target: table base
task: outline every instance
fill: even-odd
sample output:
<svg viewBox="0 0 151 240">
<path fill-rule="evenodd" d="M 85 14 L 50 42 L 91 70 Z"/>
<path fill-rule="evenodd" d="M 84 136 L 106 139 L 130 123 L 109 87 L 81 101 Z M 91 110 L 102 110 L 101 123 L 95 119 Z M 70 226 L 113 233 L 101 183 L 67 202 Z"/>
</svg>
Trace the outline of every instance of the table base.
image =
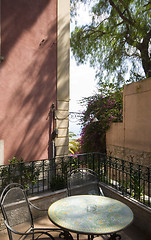
<svg viewBox="0 0 151 240">
<path fill-rule="evenodd" d="M 108 240 L 120 240 L 121 239 L 121 235 L 120 234 L 114 233 L 115 234 L 110 234 L 110 238 L 109 236 Z M 93 240 L 95 237 L 94 235 L 88 235 L 88 240 Z M 77 234 L 77 240 L 79 240 L 79 234 Z M 99 236 L 97 235 L 96 235 L 97 238 Z"/>
<path fill-rule="evenodd" d="M 115 234 L 110 234 L 110 238 L 107 240 L 120 240 L 121 238 L 120 234 L 114 233 Z"/>
<path fill-rule="evenodd" d="M 59 238 L 67 240 L 73 240 L 73 238 L 71 234 L 67 231 L 63 231 L 65 232 L 61 232 L 59 235 Z"/>
</svg>

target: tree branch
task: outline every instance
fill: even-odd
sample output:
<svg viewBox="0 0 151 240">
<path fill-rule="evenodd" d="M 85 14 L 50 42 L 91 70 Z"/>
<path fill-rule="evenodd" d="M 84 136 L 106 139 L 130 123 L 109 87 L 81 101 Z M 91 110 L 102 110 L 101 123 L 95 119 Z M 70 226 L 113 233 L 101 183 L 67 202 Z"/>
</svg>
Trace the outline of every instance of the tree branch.
<svg viewBox="0 0 151 240">
<path fill-rule="evenodd" d="M 123 0 L 119 0 L 120 3 L 121 1 L 121 3 L 125 8 L 125 12 L 126 10 L 129 17 L 131 20 L 132 22 L 132 18 L 130 12 L 125 3 Z"/>
<path fill-rule="evenodd" d="M 149 5 L 151 5 L 151 1 L 149 0 L 149 2 L 142 7 L 145 7 Z"/>
<path fill-rule="evenodd" d="M 109 0 L 111 6 L 117 11 L 119 15 L 124 21 L 129 23 L 130 25 L 134 26 L 134 22 L 131 20 L 125 17 L 121 11 L 120 11 L 119 7 L 115 5 L 115 3 L 111 0 Z M 127 10 L 127 9 L 126 8 L 126 10 Z"/>
<path fill-rule="evenodd" d="M 95 27 L 92 28 L 90 27 L 82 31 L 83 34 L 87 32 L 91 32 L 88 34 L 90 36 L 96 33 L 100 33 L 99 34 L 101 33 L 101 37 L 102 36 L 106 34 L 110 34 L 113 32 L 105 32 L 98 29 L 97 28 L 101 25 L 103 21 Z M 123 21 L 114 26 L 117 27 L 123 24 L 125 22 Z M 87 38 L 85 37 L 87 36 L 83 37 L 83 39 Z M 97 39 L 97 38 L 98 37 L 94 38 Z"/>
<path fill-rule="evenodd" d="M 125 38 L 127 43 L 131 46 L 132 46 L 136 45 L 136 47 L 139 43 L 130 37 L 129 28 L 129 27 L 127 24 L 126 27 L 127 29 Z"/>
</svg>

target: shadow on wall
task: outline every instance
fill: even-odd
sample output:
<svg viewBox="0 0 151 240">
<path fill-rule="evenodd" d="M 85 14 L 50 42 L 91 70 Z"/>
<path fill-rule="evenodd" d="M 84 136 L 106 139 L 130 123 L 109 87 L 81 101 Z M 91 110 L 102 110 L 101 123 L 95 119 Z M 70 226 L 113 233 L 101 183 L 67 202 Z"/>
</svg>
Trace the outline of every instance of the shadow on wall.
<svg viewBox="0 0 151 240">
<path fill-rule="evenodd" d="M 8 0 L 2 0 L 1 3 L 1 13 L 2 25 L 1 27 L 2 35 L 1 39 L 2 51 L 3 54 L 6 59 L 16 43 L 23 33 L 26 31 L 28 32 L 38 19 L 39 17 L 43 12 L 44 11 L 51 0 L 45 0 L 41 1 L 37 0 L 33 2 L 32 0 L 27 0 L 29 1 L 23 0 L 12 0 L 14 1 Z"/>
<path fill-rule="evenodd" d="M 56 103 L 57 56 L 57 34 L 56 36 L 57 17 L 51 14 L 52 8 L 56 15 L 56 5 L 53 0 L 38 0 L 34 1 L 18 0 L 6 0 L 4 5 L 2 1 L 2 55 L 4 55 L 6 59 L 1 65 L 2 73 L 0 76 L 2 84 L 2 88 L 0 90 L 0 104 L 4 107 L 0 110 L 1 114 L 0 121 L 0 139 L 4 139 L 5 151 L 5 162 L 14 156 L 19 158 L 22 157 L 27 161 L 38 159 L 47 158 L 48 156 L 49 130 L 49 125 L 48 114 L 52 103 Z M 63 62 L 67 56 L 63 53 L 64 45 L 62 45 L 61 60 Z M 64 36 L 66 29 L 66 27 L 61 34 Z M 18 58 L 13 58 L 13 54 L 16 54 Z M 8 9 L 8 13 L 5 13 L 6 9 Z M 62 85 L 62 92 L 64 88 Z"/>
</svg>

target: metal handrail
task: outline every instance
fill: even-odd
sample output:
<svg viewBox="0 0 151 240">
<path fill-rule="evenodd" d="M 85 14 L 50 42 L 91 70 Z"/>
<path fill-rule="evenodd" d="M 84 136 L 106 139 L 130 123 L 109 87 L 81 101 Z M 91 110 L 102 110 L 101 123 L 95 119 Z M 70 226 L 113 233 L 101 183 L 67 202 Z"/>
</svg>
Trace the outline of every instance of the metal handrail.
<svg viewBox="0 0 151 240">
<path fill-rule="evenodd" d="M 16 181 L 28 187 L 28 194 L 30 195 L 37 194 L 41 192 L 50 191 L 54 191 L 60 189 L 66 188 L 67 173 L 72 170 L 81 167 L 81 168 L 85 167 L 93 170 L 99 175 L 100 181 L 104 183 L 121 192 L 122 195 L 126 195 L 132 197 L 147 206 L 151 207 L 151 168 L 132 162 L 131 162 L 114 157 L 108 156 L 105 154 L 94 152 L 96 153 L 89 153 L 67 156 L 58 157 L 54 159 L 46 159 L 29 162 L 20 163 L 16 166 L 16 170 L 14 175 L 14 164 L 12 168 L 11 164 L 5 165 L 0 166 L 0 193 L 5 186 L 11 182 Z"/>
</svg>

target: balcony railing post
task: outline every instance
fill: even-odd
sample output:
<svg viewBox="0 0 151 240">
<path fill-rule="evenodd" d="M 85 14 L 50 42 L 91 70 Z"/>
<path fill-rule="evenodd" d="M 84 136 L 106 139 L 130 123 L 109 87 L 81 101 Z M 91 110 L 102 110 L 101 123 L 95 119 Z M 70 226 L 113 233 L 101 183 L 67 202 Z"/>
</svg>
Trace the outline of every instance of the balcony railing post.
<svg viewBox="0 0 151 240">
<path fill-rule="evenodd" d="M 118 167 L 117 163 L 118 161 L 116 157 L 115 159 L 115 178 L 116 186 L 115 184 L 116 190 L 118 188 L 117 181 L 117 175 Z"/>
<path fill-rule="evenodd" d="M 32 180 L 33 178 L 34 173 L 33 175 L 34 172 L 34 161 L 31 162 L 32 170 L 31 172 L 32 176 Z M 33 182 L 31 183 L 32 189 L 32 195 L 34 191 L 33 186 Z"/>
<path fill-rule="evenodd" d="M 108 156 L 104 155 L 104 179 L 106 183 L 107 171 L 107 157 Z"/>
<path fill-rule="evenodd" d="M 42 163 L 42 168 L 43 182 L 43 190 L 44 192 L 45 182 L 45 160 L 43 160 Z"/>
<path fill-rule="evenodd" d="M 124 193 L 124 176 L 125 166 L 125 162 L 126 161 L 122 160 L 122 193 L 124 196 L 125 191 Z"/>
<path fill-rule="evenodd" d="M 88 161 L 88 158 L 89 154 L 84 154 L 84 165 L 82 162 L 82 167 L 88 167 L 86 166 L 90 163 L 91 166 L 91 161 Z M 90 158 L 89 158 L 90 160 L 92 159 Z M 90 166 L 90 168 L 91 168 L 91 167 Z"/>
<path fill-rule="evenodd" d="M 92 153 L 92 163 L 93 171 L 95 171 L 95 155 L 94 154 L 96 153 Z"/>
<path fill-rule="evenodd" d="M 141 192 L 141 167 L 139 164 L 138 169 L 138 196 L 140 202 Z"/>
<path fill-rule="evenodd" d="M 102 179 L 102 170 L 100 175 L 100 168 L 102 168 L 101 159 L 101 155 L 99 154 L 97 154 L 97 172 L 100 177 L 101 175 L 101 181 Z"/>
<path fill-rule="evenodd" d="M 112 164 L 111 156 L 109 156 L 109 170 L 108 179 L 108 183 L 111 184 L 110 180 L 111 178 L 111 162 Z"/>
<path fill-rule="evenodd" d="M 80 155 L 78 155 L 77 160 L 77 166 L 79 169 L 80 163 Z"/>
<path fill-rule="evenodd" d="M 147 172 L 148 180 L 147 178 L 148 182 L 148 206 L 151 206 L 150 197 L 151 197 L 150 194 L 150 180 L 151 182 L 150 170 L 151 169 L 147 168 Z"/>
<path fill-rule="evenodd" d="M 132 177 L 133 167 L 133 163 L 132 162 L 128 163 L 130 164 L 130 170 L 129 168 L 130 175 L 129 173 L 130 177 L 130 196 L 132 193 Z"/>
<path fill-rule="evenodd" d="M 22 162 L 19 163 L 20 167 L 20 178 L 21 186 L 23 183 L 22 179 L 23 173 L 23 169 L 24 163 Z"/>
</svg>

